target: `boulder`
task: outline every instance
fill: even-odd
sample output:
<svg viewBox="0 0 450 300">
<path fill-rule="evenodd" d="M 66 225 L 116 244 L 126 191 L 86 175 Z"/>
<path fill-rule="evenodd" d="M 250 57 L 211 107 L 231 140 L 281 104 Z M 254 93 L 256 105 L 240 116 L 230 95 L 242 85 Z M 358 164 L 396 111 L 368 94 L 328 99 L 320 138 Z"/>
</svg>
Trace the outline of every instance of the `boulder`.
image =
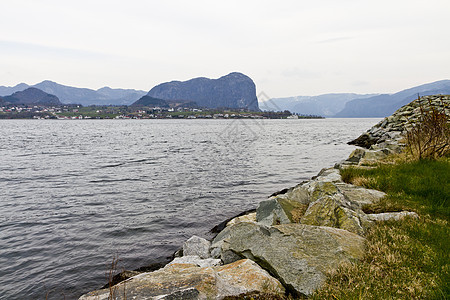
<svg viewBox="0 0 450 300">
<path fill-rule="evenodd" d="M 359 190 L 361 188 L 351 185 L 347 185 L 343 182 L 331 181 L 319 181 L 320 179 L 329 178 L 330 174 L 324 176 L 320 176 L 310 183 L 308 182 L 310 195 L 310 204 L 299 222 L 303 224 L 321 226 L 326 226 L 344 229 L 357 234 L 362 235 L 369 225 L 364 213 L 361 209 L 362 205 L 348 197 L 339 189 L 340 186 L 344 187 L 345 192 L 353 196 L 351 189 L 354 188 Z"/>
<path fill-rule="evenodd" d="M 256 221 L 256 212 L 252 212 L 252 213 L 247 214 L 237 217 L 234 218 L 227 223 L 226 226 L 231 226 L 242 222 L 246 222 L 255 223 Z"/>
<path fill-rule="evenodd" d="M 358 148 L 359 149 L 355 149 L 350 155 L 346 161 L 350 164 L 358 164 L 361 159 L 364 155 L 365 154 L 365 150 L 364 149 Z"/>
<path fill-rule="evenodd" d="M 244 293 L 259 292 L 284 293 L 284 289 L 280 282 L 252 261 L 248 260 L 241 260 L 232 264 L 218 267 L 209 267 L 201 268 L 191 264 L 171 264 L 157 271 L 141 274 L 119 284 L 110 289 L 105 289 L 91 292 L 80 297 L 79 300 L 95 300 L 110 299 L 113 292 L 115 299 L 221 299 L 228 296 L 236 296 Z"/>
<path fill-rule="evenodd" d="M 381 213 L 375 214 L 367 214 L 367 218 L 371 221 L 383 221 L 396 220 L 400 220 L 406 217 L 418 218 L 418 214 L 414 212 L 404 211 L 400 212 Z"/>
<path fill-rule="evenodd" d="M 370 224 L 365 214 L 362 210 L 364 205 L 373 203 L 384 197 L 385 193 L 344 183 L 342 180 L 338 169 L 331 168 L 329 169 L 323 169 L 318 176 L 291 189 L 287 189 L 285 193 L 280 193 L 272 197 L 268 200 L 260 202 L 259 206 L 256 213 L 256 221 L 260 224 L 266 226 L 294 223 L 299 223 L 308 225 L 327 226 L 344 229 L 357 234 L 362 235 Z M 226 258 L 226 263 L 236 259 L 233 253 L 226 252 L 226 254 L 221 254 L 222 259 Z M 214 257 L 218 258 L 218 253 L 215 249 Z"/>
<path fill-rule="evenodd" d="M 359 208 L 363 208 L 363 206 L 375 203 L 387 195 L 385 193 L 377 190 L 369 189 L 359 186 L 343 183 L 336 183 L 336 186 L 341 193 L 352 203 L 358 205 Z"/>
<path fill-rule="evenodd" d="M 285 290 L 281 283 L 270 275 L 269 273 L 260 267 L 254 262 L 248 259 L 240 260 L 233 263 L 216 268 L 214 269 L 217 273 L 217 298 L 220 299 L 227 296 L 235 296 L 255 291 L 271 294 L 284 294 Z"/>
<path fill-rule="evenodd" d="M 331 271 L 341 264 L 361 259 L 364 254 L 364 238 L 348 231 L 334 228 L 299 224 L 285 224 L 267 227 L 258 224 L 246 223 L 241 223 L 227 228 L 214 239 L 212 247 L 219 249 L 221 253 L 233 252 L 238 257 L 251 259 L 270 272 L 273 276 L 277 278 L 294 294 L 310 295 L 324 283 L 326 277 L 326 273 Z"/>
<path fill-rule="evenodd" d="M 216 281 L 215 273 L 211 267 L 201 268 L 191 264 L 173 264 L 156 271 L 149 273 L 143 273 L 120 283 L 110 289 L 104 289 L 91 292 L 80 297 L 79 300 L 125 299 L 158 299 L 155 297 L 170 299 L 169 295 L 174 296 L 178 294 L 188 293 L 190 295 L 196 294 L 195 290 L 203 294 L 207 297 L 212 297 L 216 295 L 214 289 Z M 200 297 L 196 296 L 190 299 L 197 299 Z M 115 297 L 110 297 L 113 292 Z"/>
<path fill-rule="evenodd" d="M 209 250 L 211 244 L 210 241 L 209 241 L 205 239 L 194 235 L 186 241 L 183 245 L 183 255 L 188 256 L 197 256 L 203 259 L 206 259 L 211 257 Z"/>
<path fill-rule="evenodd" d="M 367 227 L 366 224 L 365 215 L 362 211 L 350 209 L 346 203 L 346 200 L 343 195 L 339 193 L 332 194 L 321 197 L 310 205 L 304 216 L 302 218 L 300 222 L 302 224 L 321 226 L 326 226 L 344 229 L 357 234 L 362 235 Z"/>
<path fill-rule="evenodd" d="M 339 169 L 335 168 L 324 168 L 326 169 L 322 169 L 317 176 L 312 178 L 314 181 L 325 182 L 331 182 L 335 183 L 338 182 L 342 182 L 342 178 L 341 178 Z"/>
<path fill-rule="evenodd" d="M 256 221 L 261 224 L 268 226 L 280 224 L 292 223 L 288 216 L 283 207 L 280 203 L 278 198 L 275 197 L 268 200 L 260 202 L 256 212 Z"/>
</svg>

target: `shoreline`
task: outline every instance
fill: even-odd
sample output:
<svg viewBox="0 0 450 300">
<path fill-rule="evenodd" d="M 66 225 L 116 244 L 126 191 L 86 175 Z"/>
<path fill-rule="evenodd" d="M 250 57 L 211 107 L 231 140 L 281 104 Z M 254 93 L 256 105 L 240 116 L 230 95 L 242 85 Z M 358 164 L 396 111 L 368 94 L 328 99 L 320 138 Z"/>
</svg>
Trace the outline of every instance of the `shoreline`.
<svg viewBox="0 0 450 300">
<path fill-rule="evenodd" d="M 271 292 L 290 294 L 296 296 L 310 296 L 323 285 L 327 273 L 340 264 L 361 260 L 365 253 L 364 236 L 366 231 L 374 222 L 418 216 L 411 212 L 367 214 L 362 211 L 362 205 L 377 202 L 386 195 L 381 192 L 344 183 L 339 173 L 340 168 L 351 166 L 363 166 L 377 161 L 391 154 L 400 152 L 403 147 L 402 140 L 407 124 L 397 116 L 409 114 L 409 123 L 414 115 L 415 108 L 409 104 L 399 110 L 391 116 L 384 119 L 354 141 L 357 146 L 364 142 L 365 149 L 359 148 L 352 152 L 347 159 L 338 163 L 332 168 L 322 169 L 318 175 L 293 187 L 276 192 L 260 203 L 256 211 L 251 210 L 224 221 L 214 227 L 218 233 L 211 241 L 193 236 L 183 244 L 183 253 L 176 252 L 171 262 L 162 268 L 149 273 L 133 274 L 120 284 L 109 287 L 109 294 L 112 288 L 132 296 L 139 290 L 142 296 L 157 297 L 154 299 L 168 299 L 177 295 L 187 295 L 186 299 L 201 299 L 205 297 L 222 298 L 226 296 L 238 295 L 257 291 L 268 292 L 263 288 L 270 282 Z M 224 267 L 229 277 L 243 276 L 242 269 L 246 265 L 246 273 L 261 280 L 257 282 L 237 282 L 224 279 Z M 107 289 L 84 294 L 80 299 L 94 299 L 108 295 Z M 163 284 L 163 289 L 158 291 L 150 283 L 155 281 Z M 189 279 L 173 280 L 180 274 Z M 206 276 L 200 285 L 196 278 Z M 183 289 L 178 283 L 182 282 Z"/>
</svg>

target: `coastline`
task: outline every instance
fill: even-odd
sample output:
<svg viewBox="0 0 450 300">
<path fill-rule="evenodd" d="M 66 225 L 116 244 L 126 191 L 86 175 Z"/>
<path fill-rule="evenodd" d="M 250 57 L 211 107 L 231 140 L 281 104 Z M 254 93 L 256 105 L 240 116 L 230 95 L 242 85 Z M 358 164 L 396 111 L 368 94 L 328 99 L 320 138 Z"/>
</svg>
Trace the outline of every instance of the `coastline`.
<svg viewBox="0 0 450 300">
<path fill-rule="evenodd" d="M 177 296 L 186 299 L 201 299 L 210 297 L 220 299 L 229 296 L 235 296 L 256 291 L 262 292 L 287 293 L 296 296 L 310 296 L 324 283 L 327 273 L 340 264 L 359 261 L 365 254 L 364 235 L 367 229 L 375 222 L 408 217 L 417 217 L 416 213 L 407 212 L 376 214 L 367 214 L 362 211 L 362 205 L 373 203 L 384 197 L 384 193 L 344 183 L 338 170 L 350 166 L 364 166 L 384 158 L 390 154 L 401 152 L 403 147 L 402 139 L 408 126 L 412 122 L 418 107 L 414 102 L 400 109 L 393 115 L 384 119 L 358 138 L 353 143 L 370 149 L 358 148 L 350 154 L 349 158 L 338 163 L 332 168 L 324 169 L 316 176 L 291 188 L 272 194 L 268 200 L 261 202 L 255 212 L 245 212 L 216 226 L 218 233 L 211 242 L 194 236 L 183 245 L 183 252 L 176 253 L 171 263 L 153 272 L 132 275 L 124 281 L 107 289 L 96 291 L 83 295 L 80 299 L 105 299 L 113 293 L 119 298 L 139 295 L 156 299 L 172 299 Z M 241 272 L 243 268 L 257 280 L 250 280 Z M 161 287 L 158 291 L 155 287 L 155 282 Z"/>
</svg>

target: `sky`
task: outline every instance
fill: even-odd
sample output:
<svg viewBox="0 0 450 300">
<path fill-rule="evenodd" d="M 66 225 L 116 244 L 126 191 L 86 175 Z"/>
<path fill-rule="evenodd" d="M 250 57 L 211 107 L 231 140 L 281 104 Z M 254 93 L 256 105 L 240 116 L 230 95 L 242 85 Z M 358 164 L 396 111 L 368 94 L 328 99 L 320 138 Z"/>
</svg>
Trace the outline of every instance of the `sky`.
<svg viewBox="0 0 450 300">
<path fill-rule="evenodd" d="M 106 86 L 147 90 L 160 83 L 175 80 L 186 80 L 197 77 L 218 78 L 232 72 L 242 72 L 254 80 L 258 94 L 263 92 L 269 98 L 344 92 L 365 93 L 391 93 L 422 84 L 450 78 L 450 26 L 448 20 L 450 1 L 446 0 L 277 0 L 229 0 L 225 1 L 205 0 L 129 0 L 125 1 L 107 0 L 0 0 L 0 86 L 12 86 L 22 82 L 34 84 L 47 79 L 66 85 L 96 89 Z"/>
</svg>

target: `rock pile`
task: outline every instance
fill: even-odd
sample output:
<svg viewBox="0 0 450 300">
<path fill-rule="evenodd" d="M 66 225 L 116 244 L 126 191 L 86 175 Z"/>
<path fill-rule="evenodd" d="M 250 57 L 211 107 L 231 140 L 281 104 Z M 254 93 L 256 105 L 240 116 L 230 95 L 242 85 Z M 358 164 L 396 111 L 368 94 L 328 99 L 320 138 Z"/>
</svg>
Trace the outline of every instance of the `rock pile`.
<svg viewBox="0 0 450 300">
<path fill-rule="evenodd" d="M 372 163 L 384 158 L 388 155 L 394 153 L 400 153 L 403 149 L 405 145 L 405 140 L 406 132 L 412 128 L 412 126 L 418 122 L 422 116 L 422 112 L 430 111 L 431 108 L 450 116 L 450 95 L 435 95 L 422 97 L 413 101 L 397 110 L 393 115 L 385 118 L 366 132 L 348 144 L 359 146 L 366 149 L 357 149 L 352 153 L 348 159 L 340 163 L 340 167 L 347 165 L 364 165 Z"/>
<path fill-rule="evenodd" d="M 390 116 L 385 118 L 366 132 L 353 141 L 349 142 L 349 144 L 356 145 L 364 148 L 376 150 L 385 149 L 393 151 L 398 151 L 397 147 L 402 145 L 401 141 L 407 130 L 411 128 L 416 122 L 420 120 L 421 114 L 421 110 L 427 111 L 433 108 L 445 113 L 447 116 L 450 115 L 450 95 L 435 95 L 433 96 L 427 96 L 419 98 L 400 108 Z"/>
</svg>

